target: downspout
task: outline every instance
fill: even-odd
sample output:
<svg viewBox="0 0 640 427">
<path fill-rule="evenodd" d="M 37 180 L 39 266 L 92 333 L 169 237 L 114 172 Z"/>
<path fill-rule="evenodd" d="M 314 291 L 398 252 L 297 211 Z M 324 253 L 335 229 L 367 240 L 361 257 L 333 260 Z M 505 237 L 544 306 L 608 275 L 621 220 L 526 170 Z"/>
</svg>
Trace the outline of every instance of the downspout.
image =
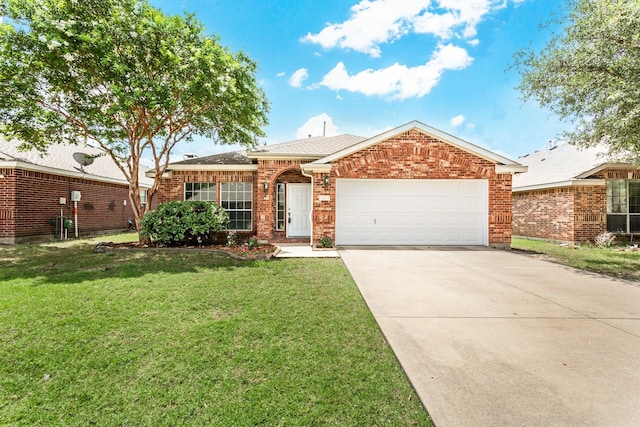
<svg viewBox="0 0 640 427">
<path fill-rule="evenodd" d="M 312 191 L 311 192 L 311 209 L 309 214 L 310 218 L 309 217 L 310 223 L 310 246 L 313 246 L 313 229 L 314 231 L 313 223 L 314 197 L 314 181 L 313 174 L 309 175 L 310 174 L 306 174 L 301 164 L 301 171 L 302 175 L 310 178 L 311 180 Z"/>
</svg>

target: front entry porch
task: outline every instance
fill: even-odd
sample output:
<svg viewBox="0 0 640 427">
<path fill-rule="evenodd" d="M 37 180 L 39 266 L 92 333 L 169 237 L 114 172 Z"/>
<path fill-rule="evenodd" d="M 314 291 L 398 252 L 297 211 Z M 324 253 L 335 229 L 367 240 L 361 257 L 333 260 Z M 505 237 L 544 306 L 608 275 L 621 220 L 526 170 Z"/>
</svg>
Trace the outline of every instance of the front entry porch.
<svg viewBox="0 0 640 427">
<path fill-rule="evenodd" d="M 274 243 L 287 243 L 310 244 L 311 230 L 312 187 L 310 178 L 301 174 L 299 166 L 276 172 L 272 177 L 265 177 L 267 190 L 259 201 L 260 221 L 258 221 L 258 238 Z"/>
</svg>

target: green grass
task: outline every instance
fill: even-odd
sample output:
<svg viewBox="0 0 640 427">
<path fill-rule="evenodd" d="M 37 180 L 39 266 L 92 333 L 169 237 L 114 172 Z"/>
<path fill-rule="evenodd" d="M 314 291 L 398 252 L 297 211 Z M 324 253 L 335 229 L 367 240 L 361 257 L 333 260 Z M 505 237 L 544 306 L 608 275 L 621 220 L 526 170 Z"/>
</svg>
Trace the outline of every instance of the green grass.
<svg viewBox="0 0 640 427">
<path fill-rule="evenodd" d="M 117 251 L 100 254 L 91 253 L 95 241 L 123 241 L 132 238 L 108 236 L 89 241 L 0 247 L 0 425 L 34 425 L 167 426 L 172 425 L 267 426 L 392 426 L 431 425 L 429 420 L 340 259 L 300 259 L 241 262 L 219 254 L 200 253 Z"/>
<path fill-rule="evenodd" d="M 515 249 L 530 251 L 543 254 L 556 262 L 576 268 L 631 280 L 640 281 L 640 252 L 625 252 L 622 247 L 599 248 L 591 245 L 582 245 L 577 248 L 570 246 L 562 246 L 556 243 L 520 238 L 513 238 L 511 247 Z"/>
</svg>

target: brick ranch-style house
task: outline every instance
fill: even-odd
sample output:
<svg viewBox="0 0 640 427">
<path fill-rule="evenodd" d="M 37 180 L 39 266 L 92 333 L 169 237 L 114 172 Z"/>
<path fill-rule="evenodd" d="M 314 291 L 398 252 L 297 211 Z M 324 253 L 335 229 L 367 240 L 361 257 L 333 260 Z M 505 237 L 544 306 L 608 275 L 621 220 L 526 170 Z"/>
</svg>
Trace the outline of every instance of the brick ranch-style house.
<svg viewBox="0 0 640 427">
<path fill-rule="evenodd" d="M 620 233 L 640 233 L 640 171 L 631 163 L 622 163 L 610 160 L 602 147 L 580 149 L 573 145 L 563 144 L 530 154 L 518 159 L 521 164 L 528 166 L 528 173 L 513 177 L 513 235 L 571 242 L 582 242 L 592 240 L 605 231 Z"/>
<path fill-rule="evenodd" d="M 511 240 L 511 186 L 513 173 L 527 171 L 520 164 L 421 123 L 414 121 L 370 138 L 347 135 L 310 138 L 266 146 L 249 152 L 236 152 L 188 159 L 170 164 L 161 182 L 158 194 L 158 203 L 176 200 L 204 200 L 217 202 L 229 213 L 231 220 L 229 228 L 271 243 L 298 242 L 317 244 L 321 238 L 328 237 L 338 245 L 463 245 L 508 246 Z"/>
<path fill-rule="evenodd" d="M 128 194 L 130 187 L 121 172 L 111 159 L 100 149 L 88 146 L 58 144 L 50 146 L 45 154 L 36 150 L 22 151 L 17 150 L 18 143 L 0 140 L 0 244 L 13 244 L 23 242 L 49 240 L 65 235 L 55 225 L 55 218 L 61 216 L 74 219 L 73 208 L 77 203 L 78 237 L 127 229 L 129 218 L 134 218 Z M 74 158 L 74 153 L 84 153 L 94 160 L 91 164 L 82 166 Z M 141 178 L 141 195 L 145 197 L 151 181 L 142 174 Z M 75 223 L 66 232 L 68 237 L 75 237 Z M 80 196 L 80 201 L 72 202 L 72 191 L 75 196 Z"/>
</svg>

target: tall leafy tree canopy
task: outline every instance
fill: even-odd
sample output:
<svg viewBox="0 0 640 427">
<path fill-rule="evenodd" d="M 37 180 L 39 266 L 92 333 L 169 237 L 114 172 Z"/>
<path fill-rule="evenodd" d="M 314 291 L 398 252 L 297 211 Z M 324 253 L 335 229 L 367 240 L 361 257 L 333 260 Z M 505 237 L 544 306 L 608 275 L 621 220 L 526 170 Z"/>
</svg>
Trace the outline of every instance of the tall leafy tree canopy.
<svg viewBox="0 0 640 427">
<path fill-rule="evenodd" d="M 82 143 L 90 141 L 104 149 L 118 165 L 130 184 L 130 196 L 139 226 L 143 210 L 138 191 L 140 162 L 143 155 L 153 157 L 156 177 L 149 198 L 157 191 L 159 181 L 169 162 L 170 153 L 177 143 L 189 140 L 195 135 L 207 137 L 218 143 L 238 143 L 253 147 L 267 122 L 268 102 L 256 79 L 256 63 L 243 53 L 233 53 L 221 45 L 218 38 L 205 35 L 203 27 L 193 15 L 168 16 L 144 0 L 0 0 L 0 63 L 0 134 L 20 141 L 24 148 L 46 149 L 50 144 L 61 142 Z"/>
<path fill-rule="evenodd" d="M 584 146 L 591 146 L 601 143 L 606 144 L 612 156 L 629 158 L 640 162 L 640 0 L 568 0 L 568 14 L 559 21 L 565 26 L 561 32 L 553 36 L 544 49 L 538 52 L 527 50 L 518 52 L 515 57 L 515 66 L 521 75 L 520 89 L 524 99 L 534 99 L 555 113 L 562 119 L 574 124 L 574 129 L 564 135 L 573 143 Z"/>
</svg>

